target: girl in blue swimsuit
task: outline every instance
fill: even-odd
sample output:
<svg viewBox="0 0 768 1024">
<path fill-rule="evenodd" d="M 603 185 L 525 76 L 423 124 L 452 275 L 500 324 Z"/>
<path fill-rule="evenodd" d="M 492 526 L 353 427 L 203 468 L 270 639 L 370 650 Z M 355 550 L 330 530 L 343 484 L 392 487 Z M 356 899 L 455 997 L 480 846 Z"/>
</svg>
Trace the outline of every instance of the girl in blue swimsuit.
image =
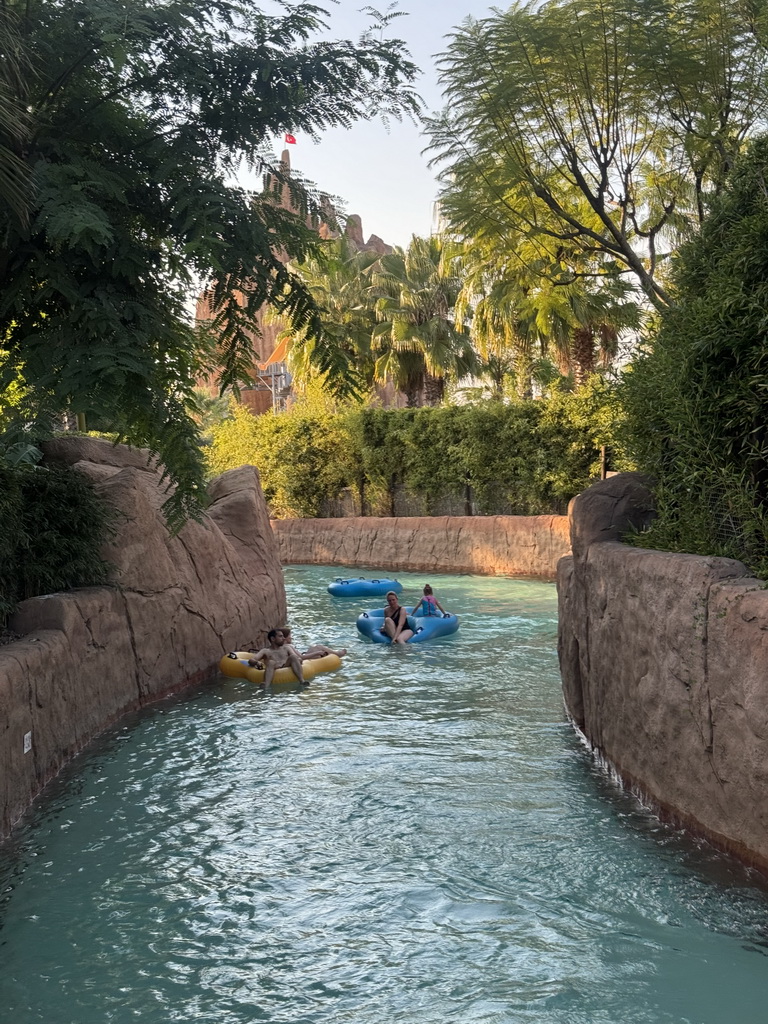
<svg viewBox="0 0 768 1024">
<path fill-rule="evenodd" d="M 428 584 L 423 587 L 423 596 L 421 600 L 421 606 L 418 613 L 423 616 L 438 616 L 438 611 L 444 616 L 448 615 L 434 596 L 431 586 Z"/>
</svg>

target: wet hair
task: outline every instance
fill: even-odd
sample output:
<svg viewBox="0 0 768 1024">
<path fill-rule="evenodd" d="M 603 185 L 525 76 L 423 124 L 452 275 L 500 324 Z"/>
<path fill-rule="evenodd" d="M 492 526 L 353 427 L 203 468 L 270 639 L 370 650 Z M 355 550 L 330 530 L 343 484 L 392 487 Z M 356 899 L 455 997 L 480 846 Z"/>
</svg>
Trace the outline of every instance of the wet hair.
<svg viewBox="0 0 768 1024">
<path fill-rule="evenodd" d="M 390 596 L 394 596 L 397 600 L 397 593 L 391 590 L 387 592 L 386 596 L 387 600 Z"/>
<path fill-rule="evenodd" d="M 273 640 L 277 634 L 283 632 L 279 629 L 273 629 L 268 632 L 267 637 L 269 641 Z"/>
<path fill-rule="evenodd" d="M 428 584 L 426 584 L 423 589 L 423 593 L 426 595 L 432 595 L 433 592 L 431 586 Z"/>
</svg>

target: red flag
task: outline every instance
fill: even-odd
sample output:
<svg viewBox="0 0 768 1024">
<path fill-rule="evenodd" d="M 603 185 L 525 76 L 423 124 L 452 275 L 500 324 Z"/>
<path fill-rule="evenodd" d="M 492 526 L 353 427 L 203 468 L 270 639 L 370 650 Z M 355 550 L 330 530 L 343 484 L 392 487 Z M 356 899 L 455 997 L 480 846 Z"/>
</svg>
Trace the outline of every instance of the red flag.
<svg viewBox="0 0 768 1024">
<path fill-rule="evenodd" d="M 296 139 L 293 134 L 287 133 L 285 136 L 285 144 L 296 144 Z"/>
</svg>

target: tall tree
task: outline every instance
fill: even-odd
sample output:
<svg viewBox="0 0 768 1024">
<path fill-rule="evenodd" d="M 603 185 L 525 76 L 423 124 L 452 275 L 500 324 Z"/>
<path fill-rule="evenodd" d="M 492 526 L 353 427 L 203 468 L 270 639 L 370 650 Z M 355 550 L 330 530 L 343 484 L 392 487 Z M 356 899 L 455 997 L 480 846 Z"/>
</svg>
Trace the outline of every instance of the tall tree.
<svg viewBox="0 0 768 1024">
<path fill-rule="evenodd" d="M 530 398 L 534 365 L 544 357 L 554 361 L 563 373 L 572 373 L 576 389 L 582 387 L 599 366 L 608 367 L 616 356 L 620 333 L 640 326 L 639 296 L 623 278 L 605 276 L 596 282 L 584 277 L 574 278 L 567 267 L 588 265 L 582 256 L 570 253 L 561 245 L 543 248 L 541 240 L 533 246 L 521 235 L 512 252 L 498 249 L 485 236 L 463 242 L 465 278 L 456 311 L 462 316 L 471 316 L 470 334 L 483 356 L 509 356 L 513 361 L 518 393 Z"/>
<path fill-rule="evenodd" d="M 637 466 L 655 478 L 658 516 L 648 536 L 653 546 L 741 558 L 764 575 L 768 572 L 768 336 L 765 311 L 768 306 L 768 137 L 761 137 L 740 158 L 699 234 L 682 248 L 674 266 L 675 306 L 663 318 L 655 341 L 627 371 L 620 392 L 625 415 L 623 442 Z"/>
<path fill-rule="evenodd" d="M 468 20 L 455 34 L 440 63 L 447 108 L 429 122 L 432 152 L 443 168 L 442 211 L 449 227 L 472 238 L 481 228 L 502 247 L 518 234 L 562 244 L 587 256 L 590 267 L 573 267 L 573 276 L 632 274 L 654 307 L 663 308 L 671 301 L 660 270 L 677 242 L 705 215 L 707 196 L 718 191 L 747 134 L 766 112 L 766 51 L 755 36 L 745 6 L 733 0 L 549 0 L 543 4 L 519 2 L 480 21 Z"/>
<path fill-rule="evenodd" d="M 439 404 L 443 396 L 446 373 L 460 378 L 476 368 L 477 360 L 468 335 L 462 324 L 455 324 L 454 308 L 461 288 L 457 251 L 439 235 L 427 239 L 414 236 L 407 248 L 396 247 L 393 254 L 382 256 L 373 270 L 371 281 L 378 324 L 374 331 L 373 348 L 377 354 L 375 374 L 379 381 L 392 380 L 406 395 L 409 406 L 419 405 L 422 394 L 427 405 Z"/>
<path fill-rule="evenodd" d="M 378 18 L 358 42 L 322 39 L 324 10 L 311 4 L 273 3 L 270 15 L 241 0 L 72 0 L 3 0 L 4 9 L 15 15 L 33 67 L 13 94 L 34 120 L 34 132 L 19 151 L 36 187 L 28 230 L 0 209 L 0 332 L 6 352 L 0 385 L 23 377 L 25 404 L 16 420 L 20 427 L 43 426 L 62 408 L 95 413 L 130 441 L 158 453 L 174 485 L 167 510 L 174 524 L 200 509 L 206 485 L 193 417 L 194 383 L 203 366 L 220 365 L 222 387 L 246 378 L 251 359 L 251 322 L 257 308 L 273 303 L 297 328 L 322 337 L 317 310 L 309 292 L 282 260 L 304 258 L 316 241 L 306 218 L 321 209 L 322 198 L 286 180 L 263 151 L 270 136 L 294 129 L 312 135 L 360 117 L 414 112 L 419 107 L 409 84 L 416 72 L 399 40 L 386 40 L 380 32 L 390 17 Z M 187 295 L 200 279 L 212 281 L 218 345 L 213 352 L 194 334 L 187 310 Z M 258 197 L 231 183 L 242 161 L 271 173 L 271 187 Z M 296 214 L 274 206 L 270 189 L 291 186 Z M 319 344 L 316 359 L 344 372 Z"/>
</svg>

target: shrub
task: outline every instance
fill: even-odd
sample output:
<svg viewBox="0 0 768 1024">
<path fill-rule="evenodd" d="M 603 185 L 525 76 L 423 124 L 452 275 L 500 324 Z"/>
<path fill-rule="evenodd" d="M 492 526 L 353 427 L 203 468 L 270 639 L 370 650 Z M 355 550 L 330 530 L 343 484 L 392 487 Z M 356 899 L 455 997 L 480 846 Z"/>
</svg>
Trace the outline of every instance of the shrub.
<svg viewBox="0 0 768 1024">
<path fill-rule="evenodd" d="M 48 468 L 16 467 L 0 461 L 0 622 L 5 622 L 19 600 L 47 593 L 106 582 L 110 568 L 99 553 L 114 514 L 97 495 L 88 479 L 74 470 L 56 467 Z"/>
<path fill-rule="evenodd" d="M 715 204 L 698 237 L 682 248 L 674 269 L 675 305 L 663 318 L 658 334 L 625 376 L 620 396 L 627 415 L 622 439 L 631 458 L 657 480 L 657 518 L 648 534 L 637 541 L 647 546 L 737 557 L 762 574 L 768 569 L 768 319 L 768 139 L 757 140 L 733 172 L 727 189 Z"/>
<path fill-rule="evenodd" d="M 287 414 L 254 416 L 240 406 L 231 420 L 224 421 L 212 430 L 212 444 L 208 455 L 209 467 L 214 474 L 245 464 L 255 465 L 259 470 L 265 496 L 274 514 L 279 517 L 313 517 L 321 514 L 324 500 L 336 496 L 352 476 L 360 461 L 355 456 L 354 441 L 342 417 L 327 413 L 312 414 L 303 411 Z"/>
<path fill-rule="evenodd" d="M 598 475 L 600 445 L 611 439 L 611 416 L 608 389 L 597 385 L 576 395 L 556 393 L 548 400 L 512 402 L 488 401 L 472 405 L 414 409 L 359 408 L 335 414 L 319 409 L 298 408 L 290 413 L 255 417 L 243 409 L 214 430 L 208 464 L 215 473 L 250 461 L 260 469 L 265 496 L 276 516 L 317 516 L 333 503 L 345 486 L 355 489 L 361 506 L 376 514 L 394 514 L 397 494 L 404 489 L 411 503 L 425 514 L 435 514 L 443 501 L 467 510 L 471 497 L 482 513 L 540 514 L 564 511 L 569 499 Z"/>
</svg>

